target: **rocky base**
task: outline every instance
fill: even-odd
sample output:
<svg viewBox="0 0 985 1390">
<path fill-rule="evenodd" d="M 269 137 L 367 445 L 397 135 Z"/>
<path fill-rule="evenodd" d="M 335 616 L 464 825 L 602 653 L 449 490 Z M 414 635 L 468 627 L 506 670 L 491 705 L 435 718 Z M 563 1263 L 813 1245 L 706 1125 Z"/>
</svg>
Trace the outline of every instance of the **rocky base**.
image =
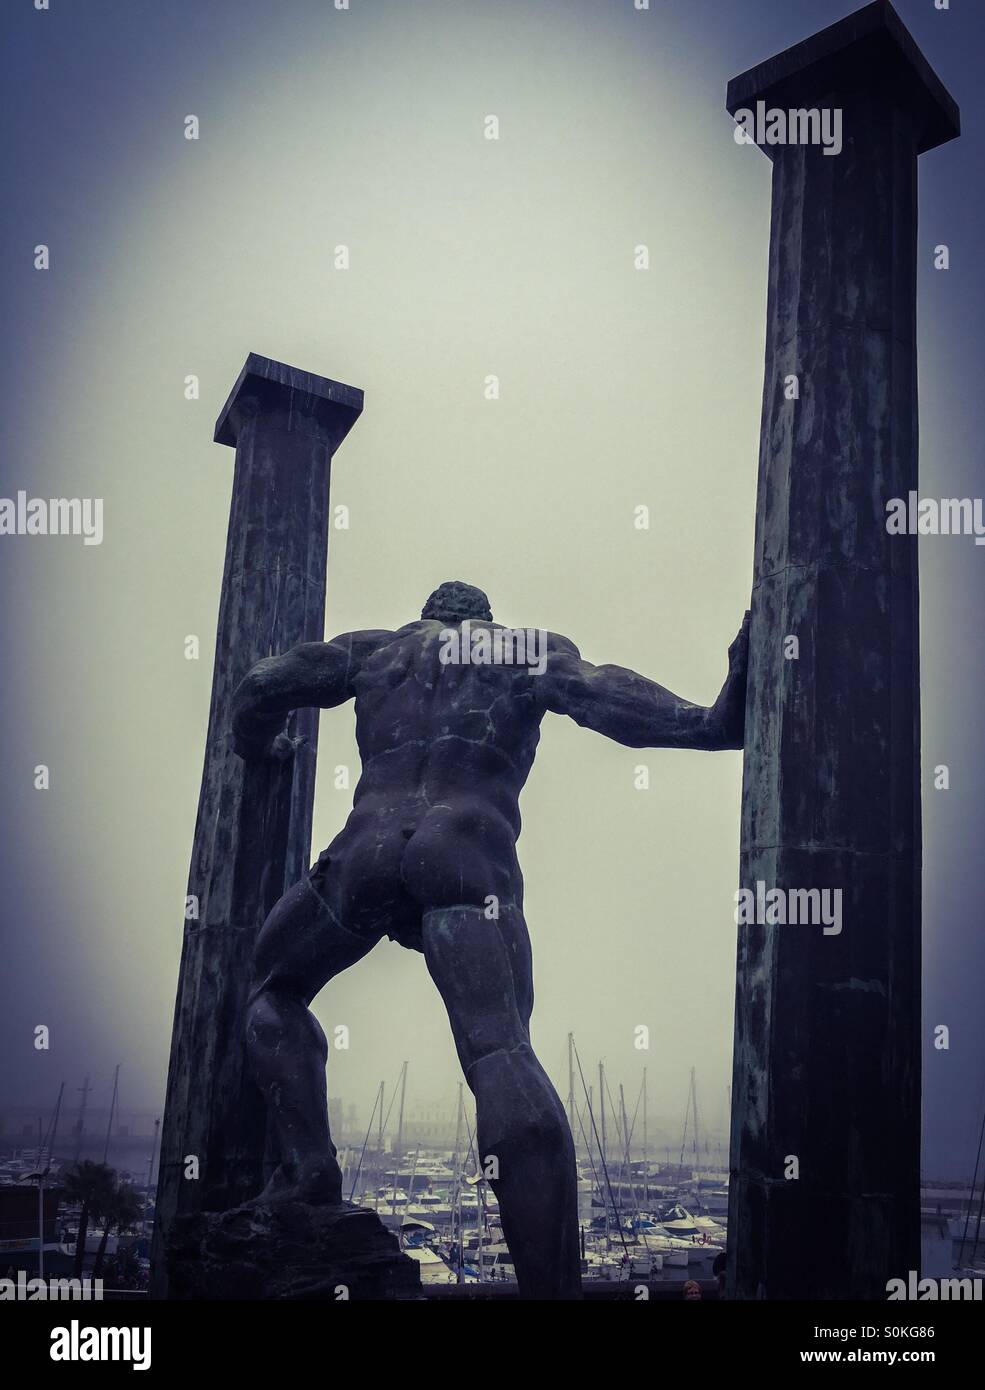
<svg viewBox="0 0 985 1390">
<path fill-rule="evenodd" d="M 388 1299 L 421 1297 L 419 1266 L 400 1251 L 396 1237 L 385 1229 L 375 1213 L 347 1202 L 337 1206 L 311 1206 L 297 1202 L 257 1207 L 241 1207 L 222 1213 L 199 1213 L 176 1221 L 168 1258 L 169 1296 L 173 1299 L 219 1300 Z"/>
</svg>

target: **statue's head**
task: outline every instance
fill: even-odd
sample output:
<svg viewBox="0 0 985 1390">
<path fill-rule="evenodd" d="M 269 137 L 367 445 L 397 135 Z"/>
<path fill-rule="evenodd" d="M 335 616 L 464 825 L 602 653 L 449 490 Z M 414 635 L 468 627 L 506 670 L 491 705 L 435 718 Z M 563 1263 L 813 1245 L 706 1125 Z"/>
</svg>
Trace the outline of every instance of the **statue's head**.
<svg viewBox="0 0 985 1390">
<path fill-rule="evenodd" d="M 422 610 L 421 617 L 450 624 L 456 624 L 467 619 L 492 621 L 492 615 L 487 595 L 480 589 L 461 581 L 448 581 L 440 585 L 429 597 Z"/>
</svg>

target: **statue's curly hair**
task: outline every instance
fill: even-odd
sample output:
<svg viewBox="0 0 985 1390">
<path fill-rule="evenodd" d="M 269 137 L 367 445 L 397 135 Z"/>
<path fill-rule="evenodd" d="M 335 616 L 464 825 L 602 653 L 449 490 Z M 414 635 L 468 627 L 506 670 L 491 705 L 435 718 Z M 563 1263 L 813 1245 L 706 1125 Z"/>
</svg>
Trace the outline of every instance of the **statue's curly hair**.
<svg viewBox="0 0 985 1390">
<path fill-rule="evenodd" d="M 480 589 L 461 581 L 448 581 L 440 585 L 428 598 L 421 613 L 422 619 L 430 619 L 448 623 L 457 623 L 467 619 L 493 621 L 488 596 Z"/>
</svg>

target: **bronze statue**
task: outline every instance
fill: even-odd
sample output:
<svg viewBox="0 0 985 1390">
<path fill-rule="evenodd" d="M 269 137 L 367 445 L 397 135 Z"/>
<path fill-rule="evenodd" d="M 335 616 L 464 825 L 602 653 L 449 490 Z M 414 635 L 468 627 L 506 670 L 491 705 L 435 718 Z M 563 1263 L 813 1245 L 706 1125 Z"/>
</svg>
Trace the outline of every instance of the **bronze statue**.
<svg viewBox="0 0 985 1390">
<path fill-rule="evenodd" d="M 248 1056 L 274 1125 L 281 1164 L 257 1202 L 340 1203 L 341 1177 L 328 1127 L 325 1067 L 328 1044 L 308 1005 L 329 980 L 364 956 L 384 935 L 422 953 L 447 1009 L 459 1058 L 476 1101 L 479 1160 L 495 1157 L 499 1176 L 492 1181 L 522 1298 L 577 1298 L 580 1288 L 574 1145 L 561 1102 L 531 1048 L 532 968 L 516 843 L 520 828 L 518 797 L 532 766 L 544 714 L 557 712 L 626 746 L 738 750 L 743 745 L 748 615 L 729 651 L 729 673 L 716 703 L 704 709 L 623 667 L 591 665 L 568 638 L 543 632 L 524 649 L 513 631 L 493 622 L 486 594 L 468 584 L 444 583 L 429 597 L 419 620 L 394 631 L 363 631 L 300 646 L 256 664 L 235 692 L 232 728 L 241 757 L 290 756 L 285 720 L 298 707 L 331 708 L 353 698 L 362 769 L 347 824 L 310 870 L 274 907 L 259 934 L 247 1024 Z"/>
</svg>

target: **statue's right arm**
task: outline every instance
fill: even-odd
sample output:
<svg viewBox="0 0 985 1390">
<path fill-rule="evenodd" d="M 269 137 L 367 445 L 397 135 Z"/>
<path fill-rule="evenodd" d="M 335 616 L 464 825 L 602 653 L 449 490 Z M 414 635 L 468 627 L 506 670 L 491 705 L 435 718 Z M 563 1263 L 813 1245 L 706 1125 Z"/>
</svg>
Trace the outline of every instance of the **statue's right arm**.
<svg viewBox="0 0 985 1390">
<path fill-rule="evenodd" d="M 284 654 L 261 659 L 247 674 L 233 693 L 231 722 L 236 753 L 245 758 L 263 757 L 285 725 L 287 717 L 293 710 L 306 707 L 331 708 L 342 704 L 354 695 L 352 682 L 366 660 L 390 634 L 382 629 L 344 634 L 326 642 L 301 643 Z"/>
</svg>

